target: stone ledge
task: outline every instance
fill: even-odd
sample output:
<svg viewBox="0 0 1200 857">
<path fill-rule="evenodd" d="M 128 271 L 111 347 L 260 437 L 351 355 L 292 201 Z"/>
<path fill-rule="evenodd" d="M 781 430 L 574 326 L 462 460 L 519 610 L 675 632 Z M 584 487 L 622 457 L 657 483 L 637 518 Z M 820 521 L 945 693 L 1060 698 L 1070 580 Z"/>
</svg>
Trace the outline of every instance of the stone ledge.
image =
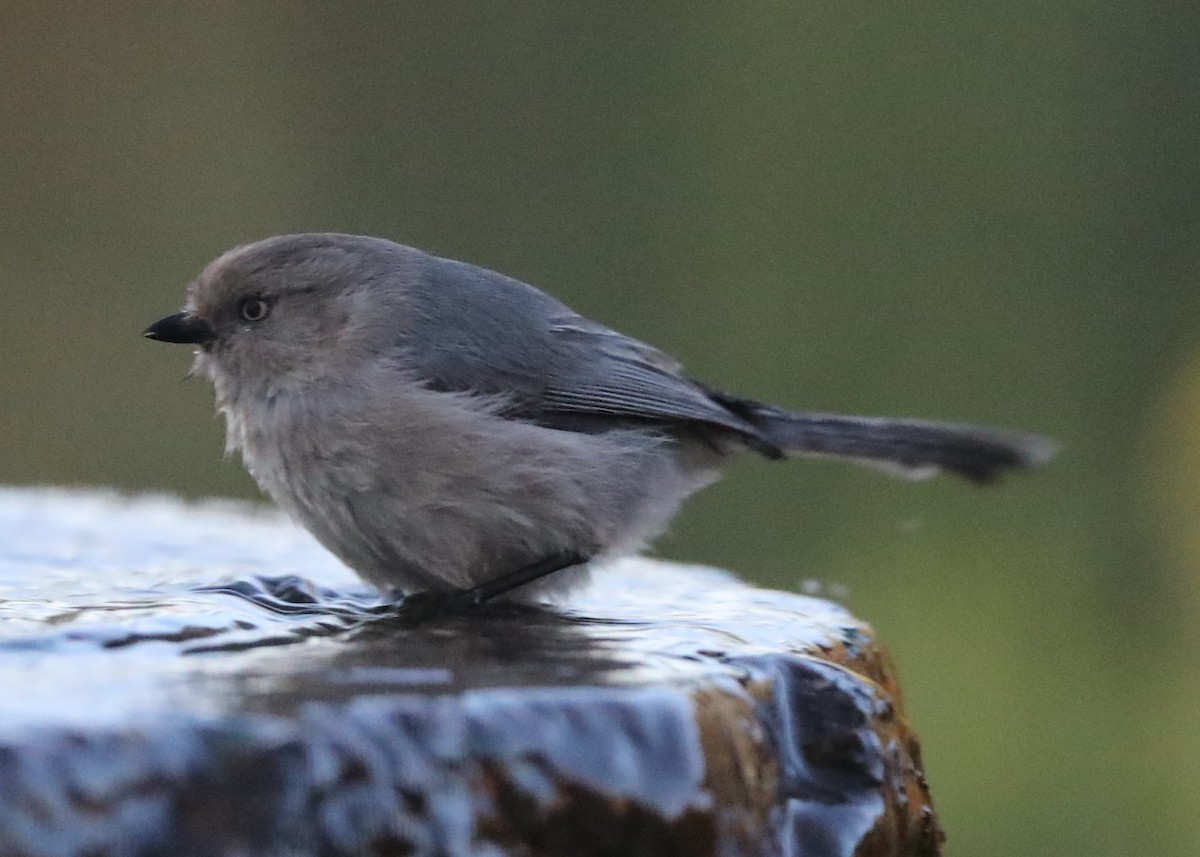
<svg viewBox="0 0 1200 857">
<path fill-rule="evenodd" d="M 382 603 L 290 524 L 257 508 L 14 488 L 0 495 L 0 688 L 0 855 L 676 854 L 937 854 L 940 836 L 893 670 L 870 628 L 830 601 L 752 588 L 718 572 L 645 560 L 627 561 L 597 574 L 594 586 L 552 609 L 514 607 L 420 616 Z"/>
</svg>

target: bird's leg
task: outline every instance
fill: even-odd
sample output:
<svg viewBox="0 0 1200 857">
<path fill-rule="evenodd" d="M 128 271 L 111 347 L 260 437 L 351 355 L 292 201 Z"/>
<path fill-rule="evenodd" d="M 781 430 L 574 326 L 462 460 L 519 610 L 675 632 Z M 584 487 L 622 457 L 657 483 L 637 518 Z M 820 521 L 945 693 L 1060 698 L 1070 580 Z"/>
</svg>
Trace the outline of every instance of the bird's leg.
<svg viewBox="0 0 1200 857">
<path fill-rule="evenodd" d="M 508 593 L 517 588 L 528 584 L 566 568 L 587 563 L 588 557 L 575 553 L 563 553 L 554 555 L 461 592 L 460 597 L 468 604 L 479 605 L 493 600 Z"/>
</svg>

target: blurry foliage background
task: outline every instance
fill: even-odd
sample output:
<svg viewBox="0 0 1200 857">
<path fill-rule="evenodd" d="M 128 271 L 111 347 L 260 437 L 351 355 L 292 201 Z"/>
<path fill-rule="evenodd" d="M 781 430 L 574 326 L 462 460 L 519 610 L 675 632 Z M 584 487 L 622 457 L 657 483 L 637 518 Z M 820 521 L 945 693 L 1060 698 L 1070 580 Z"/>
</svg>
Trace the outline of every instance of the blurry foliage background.
<svg viewBox="0 0 1200 857">
<path fill-rule="evenodd" d="M 770 586 L 797 588 L 805 578 L 848 586 L 848 605 L 879 628 L 898 660 L 953 854 L 1200 854 L 1200 252 L 1200 5 L 1182 0 L 892 4 L 831 2 L 663 3 L 508 3 L 8 4 L 0 39 L 0 354 L 0 482 L 85 484 L 257 497 L 237 462 L 220 462 L 222 432 L 202 383 L 180 384 L 189 356 L 139 339 L 144 325 L 179 305 L 185 281 L 225 247 L 276 232 L 321 229 L 377 234 L 498 269 L 545 287 L 586 313 L 675 353 L 700 377 L 772 401 L 819 409 L 981 420 L 1047 431 L 1065 444 L 1052 468 L 984 492 L 951 481 L 910 486 L 845 466 L 746 461 L 691 504 L 658 553 L 728 567 Z"/>
</svg>

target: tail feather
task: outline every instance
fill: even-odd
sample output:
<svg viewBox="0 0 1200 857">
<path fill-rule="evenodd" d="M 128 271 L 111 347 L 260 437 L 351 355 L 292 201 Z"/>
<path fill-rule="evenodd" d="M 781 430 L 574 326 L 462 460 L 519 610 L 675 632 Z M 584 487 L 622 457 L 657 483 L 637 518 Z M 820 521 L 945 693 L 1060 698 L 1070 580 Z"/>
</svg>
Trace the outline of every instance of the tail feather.
<svg viewBox="0 0 1200 857">
<path fill-rule="evenodd" d="M 943 470 L 981 484 L 994 481 L 1004 470 L 1035 468 L 1052 459 L 1057 444 L 1043 436 L 977 425 L 945 423 L 907 419 L 851 417 L 817 413 L 796 413 L 762 403 L 722 396 L 717 400 L 757 429 L 767 444 L 793 454 L 844 458 L 911 478 L 925 478 Z"/>
</svg>

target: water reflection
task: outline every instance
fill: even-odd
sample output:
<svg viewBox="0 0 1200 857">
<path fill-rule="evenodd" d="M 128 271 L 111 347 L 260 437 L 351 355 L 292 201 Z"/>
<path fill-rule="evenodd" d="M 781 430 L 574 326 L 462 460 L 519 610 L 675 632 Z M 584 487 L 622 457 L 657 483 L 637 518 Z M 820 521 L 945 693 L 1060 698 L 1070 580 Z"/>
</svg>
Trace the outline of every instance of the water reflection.
<svg viewBox="0 0 1200 857">
<path fill-rule="evenodd" d="M 421 687 L 420 677 L 438 676 L 431 686 L 456 689 L 544 681 L 548 673 L 562 683 L 644 683 L 685 678 L 692 672 L 712 672 L 732 646 L 740 653 L 805 647 L 795 620 L 798 610 L 812 618 L 802 631 L 817 638 L 842 635 L 855 621 L 829 602 L 757 591 L 736 585 L 719 573 L 660 565 L 621 563 L 602 573 L 591 588 L 554 610 L 501 604 L 483 611 L 443 610 L 434 615 L 389 604 L 343 570 L 305 534 L 260 508 L 223 504 L 194 505 L 167 499 L 41 491 L 4 491 L 0 493 L 0 528 L 12 535 L 0 559 L 0 681 L 27 688 L 21 705 L 0 708 L 3 720 L 76 718 L 94 709 L 80 703 L 102 684 L 109 708 L 118 711 L 125 692 L 144 706 L 158 690 L 163 705 L 179 706 L 177 689 L 199 675 L 209 696 L 188 693 L 185 708 L 212 710 L 242 697 L 247 675 L 259 674 L 255 707 L 284 705 L 290 696 L 360 693 L 368 687 Z M 229 674 L 240 676 L 237 687 L 215 688 L 209 678 Z M 54 659 L 54 677 L 39 700 L 48 659 Z M 264 675 L 273 677 L 269 696 L 262 696 Z M 327 671 L 337 668 L 345 676 L 330 684 Z"/>
</svg>

